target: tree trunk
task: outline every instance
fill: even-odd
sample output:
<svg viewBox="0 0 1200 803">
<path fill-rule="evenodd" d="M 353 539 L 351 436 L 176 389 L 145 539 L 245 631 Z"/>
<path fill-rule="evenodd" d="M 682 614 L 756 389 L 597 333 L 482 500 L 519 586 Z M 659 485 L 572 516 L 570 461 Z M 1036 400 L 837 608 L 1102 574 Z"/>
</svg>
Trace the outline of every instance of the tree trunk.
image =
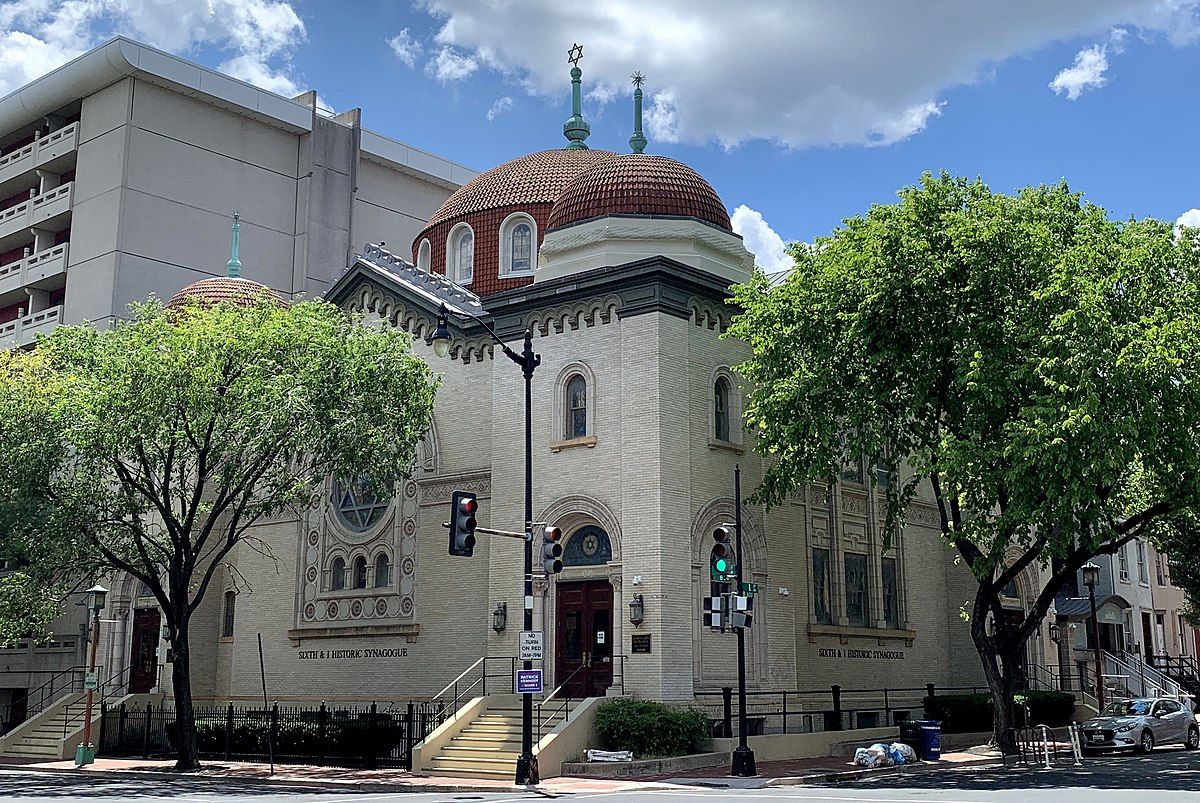
<svg viewBox="0 0 1200 803">
<path fill-rule="evenodd" d="M 993 700 L 993 716 L 994 742 L 1003 754 L 1009 755 L 1017 753 L 1017 743 L 1012 729 L 1017 677 L 1011 656 L 1019 652 L 1019 645 L 1011 644 L 1006 638 L 1003 645 L 998 645 L 996 639 L 989 635 L 986 628 L 986 611 L 990 609 L 987 594 L 982 585 L 977 592 L 974 609 L 971 620 L 971 632 Z M 1003 646 L 1003 653 L 996 648 Z"/>
<path fill-rule="evenodd" d="M 197 754 L 195 719 L 190 680 L 190 648 L 189 644 L 188 619 L 186 612 L 177 613 L 176 621 L 180 623 L 175 630 L 172 641 L 174 656 L 172 675 L 176 718 L 176 750 L 177 760 L 174 770 L 179 771 L 189 771 L 198 769 L 200 765 Z"/>
</svg>

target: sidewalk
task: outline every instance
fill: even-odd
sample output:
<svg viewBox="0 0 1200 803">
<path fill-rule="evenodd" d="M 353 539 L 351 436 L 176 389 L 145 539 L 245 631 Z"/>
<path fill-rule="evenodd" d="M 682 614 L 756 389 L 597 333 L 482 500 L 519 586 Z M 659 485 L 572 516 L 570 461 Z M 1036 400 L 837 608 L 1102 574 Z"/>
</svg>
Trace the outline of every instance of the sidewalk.
<svg viewBox="0 0 1200 803">
<path fill-rule="evenodd" d="M 203 762 L 200 771 L 185 774 L 171 772 L 174 760 L 116 759 L 98 758 L 95 763 L 79 770 L 72 761 L 34 762 L 0 759 L 0 768 L 69 773 L 83 773 L 141 779 L 167 774 L 177 778 L 217 782 L 239 782 L 339 789 L 352 788 L 359 791 L 378 792 L 494 792 L 525 791 L 509 782 L 494 780 L 418 775 L 399 770 L 365 770 L 303 765 L 277 765 L 273 776 L 268 765 L 237 762 Z M 679 783 L 561 777 L 544 781 L 538 788 L 551 794 L 574 793 L 597 793 L 660 789 L 679 790 Z"/>
<path fill-rule="evenodd" d="M 943 753 L 939 762 L 922 762 L 915 764 L 868 769 L 856 766 L 847 759 L 833 756 L 779 761 L 757 762 L 757 776 L 753 778 L 733 778 L 728 775 L 728 768 L 716 767 L 693 770 L 681 775 L 642 777 L 638 781 L 724 788 L 756 788 L 838 782 L 882 774 L 910 773 L 1002 764 L 1000 753 L 989 748 L 974 748 L 970 751 Z"/>
</svg>

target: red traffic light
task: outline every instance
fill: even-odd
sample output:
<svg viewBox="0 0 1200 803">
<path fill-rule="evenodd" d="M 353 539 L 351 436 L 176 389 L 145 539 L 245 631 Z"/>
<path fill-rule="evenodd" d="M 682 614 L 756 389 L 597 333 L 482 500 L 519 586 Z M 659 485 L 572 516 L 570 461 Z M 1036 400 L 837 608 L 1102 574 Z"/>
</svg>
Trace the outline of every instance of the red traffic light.
<svg viewBox="0 0 1200 803">
<path fill-rule="evenodd" d="M 468 515 L 476 513 L 479 504 L 475 498 L 465 498 L 460 500 L 459 504 L 459 508 L 461 512 Z"/>
<path fill-rule="evenodd" d="M 558 526 L 546 526 L 543 533 L 545 542 L 550 543 L 556 543 L 561 541 L 563 536 L 562 531 Z"/>
</svg>

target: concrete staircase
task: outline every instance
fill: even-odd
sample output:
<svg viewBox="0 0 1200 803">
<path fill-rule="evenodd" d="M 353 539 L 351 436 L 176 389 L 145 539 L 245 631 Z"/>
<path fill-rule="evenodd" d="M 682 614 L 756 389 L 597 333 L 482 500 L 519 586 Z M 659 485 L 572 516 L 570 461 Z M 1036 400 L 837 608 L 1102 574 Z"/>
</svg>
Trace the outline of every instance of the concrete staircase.
<svg viewBox="0 0 1200 803">
<path fill-rule="evenodd" d="M 481 711 L 468 722 L 431 756 L 426 771 L 431 775 L 511 780 L 515 777 L 516 762 L 521 750 L 522 711 L 519 700 L 506 700 Z M 561 713 L 551 715 L 548 711 L 541 720 L 541 734 L 546 735 L 563 721 Z M 535 706 L 535 743 L 537 735 L 537 711 Z"/>
<path fill-rule="evenodd" d="M 64 759 L 64 741 L 83 727 L 85 708 L 85 695 L 81 693 L 71 693 L 0 739 L 0 756 L 31 759 L 40 758 L 49 761 Z M 96 703 L 93 713 L 93 728 L 99 728 L 100 706 Z M 72 754 L 75 745 L 69 747 Z"/>
</svg>

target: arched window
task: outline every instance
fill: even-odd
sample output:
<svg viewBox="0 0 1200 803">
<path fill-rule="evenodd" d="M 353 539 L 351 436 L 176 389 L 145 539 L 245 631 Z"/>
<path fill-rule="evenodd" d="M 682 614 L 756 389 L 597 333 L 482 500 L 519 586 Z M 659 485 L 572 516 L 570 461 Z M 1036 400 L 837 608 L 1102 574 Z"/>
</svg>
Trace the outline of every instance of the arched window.
<svg viewBox="0 0 1200 803">
<path fill-rule="evenodd" d="M 344 558 L 338 557 L 332 562 L 330 576 L 330 590 L 335 591 L 345 590 L 346 570 L 346 564 Z"/>
<path fill-rule="evenodd" d="M 474 235 L 469 225 L 460 224 L 452 230 L 448 244 L 447 257 L 447 274 L 451 280 L 461 284 L 467 284 L 471 282 L 473 277 L 474 246 Z"/>
<path fill-rule="evenodd" d="M 575 566 L 602 565 L 612 560 L 612 549 L 609 535 L 601 528 L 594 525 L 587 525 L 582 527 L 573 534 L 567 542 L 562 558 L 564 566 Z"/>
<path fill-rule="evenodd" d="M 536 223 L 528 214 L 517 212 L 504 219 L 499 231 L 500 267 L 499 272 L 501 276 L 531 274 L 536 266 Z"/>
<path fill-rule="evenodd" d="M 531 270 L 532 244 L 532 234 L 531 227 L 525 223 L 521 223 L 513 228 L 511 236 L 511 249 L 510 272 L 522 272 Z"/>
<path fill-rule="evenodd" d="M 222 632 L 223 637 L 232 637 L 234 633 L 235 609 L 237 592 L 233 590 L 227 590 L 224 596 L 224 610 Z"/>
<path fill-rule="evenodd" d="M 576 375 L 567 382 L 566 389 L 566 401 L 565 408 L 566 414 L 565 431 L 564 435 L 567 440 L 587 436 L 587 388 L 585 378 L 580 375 Z"/>
<path fill-rule="evenodd" d="M 374 588 L 380 588 L 387 587 L 389 583 L 390 562 L 387 553 L 381 552 L 376 558 L 374 568 Z"/>
<path fill-rule="evenodd" d="M 354 561 L 354 568 L 353 587 L 356 589 L 363 589 L 367 587 L 367 561 L 365 557 L 359 556 Z"/>
<path fill-rule="evenodd" d="M 418 246 L 417 257 L 417 266 L 424 270 L 429 271 L 431 266 L 431 247 L 429 239 L 423 239 Z"/>
<path fill-rule="evenodd" d="M 716 440 L 728 442 L 730 438 L 730 423 L 729 419 L 730 405 L 730 386 L 727 378 L 719 376 L 714 384 L 714 399 L 713 403 L 714 425 L 714 436 Z"/>
</svg>

